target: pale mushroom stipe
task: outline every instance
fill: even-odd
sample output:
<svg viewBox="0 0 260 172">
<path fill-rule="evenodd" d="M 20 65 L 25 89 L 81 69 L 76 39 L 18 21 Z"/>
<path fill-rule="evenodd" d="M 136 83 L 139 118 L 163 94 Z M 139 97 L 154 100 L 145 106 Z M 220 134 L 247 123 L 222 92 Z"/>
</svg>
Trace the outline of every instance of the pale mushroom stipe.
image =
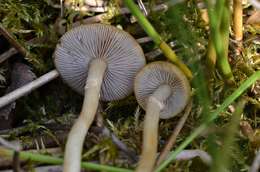
<svg viewBox="0 0 260 172">
<path fill-rule="evenodd" d="M 141 107 L 146 110 L 146 113 L 144 121 L 143 138 L 142 152 L 140 158 L 136 171 L 139 172 L 152 172 L 155 163 L 157 151 L 158 135 L 158 127 L 160 118 L 167 119 L 175 116 L 183 110 L 188 102 L 190 97 L 190 87 L 189 82 L 185 76 L 180 69 L 171 63 L 159 61 L 160 62 L 154 62 L 147 65 L 137 74 L 134 85 L 134 89 L 136 98 Z"/>
<path fill-rule="evenodd" d="M 95 116 L 99 102 L 99 98 L 104 101 L 109 101 L 121 99 L 132 93 L 134 80 L 137 72 L 146 64 L 144 54 L 140 46 L 130 34 L 113 26 L 102 24 L 92 24 L 77 27 L 64 34 L 56 48 L 55 53 L 55 65 L 63 80 L 76 91 L 84 96 L 83 106 L 80 114 L 69 134 L 65 150 L 64 172 L 79 172 L 80 170 L 81 154 L 84 140 L 88 130 Z"/>
</svg>

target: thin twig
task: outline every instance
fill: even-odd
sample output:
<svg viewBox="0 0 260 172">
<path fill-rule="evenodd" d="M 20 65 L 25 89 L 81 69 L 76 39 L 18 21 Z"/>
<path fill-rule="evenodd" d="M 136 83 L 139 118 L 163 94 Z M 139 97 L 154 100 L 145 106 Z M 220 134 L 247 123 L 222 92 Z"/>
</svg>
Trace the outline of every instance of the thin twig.
<svg viewBox="0 0 260 172">
<path fill-rule="evenodd" d="M 59 75 L 57 71 L 58 70 L 53 70 L 35 80 L 15 90 L 0 98 L 0 108 L 4 107 L 5 106 L 23 96 L 45 84 L 58 77 Z"/>
<path fill-rule="evenodd" d="M 12 56 L 18 53 L 18 52 L 15 48 L 11 48 L 5 52 L 4 53 L 0 55 L 0 63 L 4 62 L 6 60 Z"/>
<path fill-rule="evenodd" d="M 2 63 L 9 58 L 14 55 L 18 53 L 19 52 L 18 50 L 14 48 L 11 48 L 5 52 L 4 53 L 0 55 L 0 64 Z M 26 45 L 27 43 L 30 44 L 38 44 L 46 41 L 47 37 L 45 36 L 46 37 L 38 38 L 37 37 L 32 39 L 31 39 L 27 41 L 26 40 Z"/>
<path fill-rule="evenodd" d="M 10 43 L 11 44 L 16 48 L 19 53 L 25 57 L 29 56 L 29 52 L 18 42 L 17 41 L 12 34 L 7 31 L 2 25 L 1 23 L 0 25 L 0 31 L 3 35 Z"/>
<path fill-rule="evenodd" d="M 157 164 L 157 166 L 161 164 L 161 162 L 167 158 L 167 156 L 169 153 L 171 149 L 174 145 L 176 141 L 176 139 L 184 125 L 191 111 L 192 107 L 192 101 L 191 99 L 187 106 L 185 110 L 184 114 L 179 121 L 177 125 L 169 139 L 167 143 L 159 157 L 156 164 Z"/>
<path fill-rule="evenodd" d="M 12 149 L 16 151 L 19 151 L 21 148 L 19 144 L 19 143 L 16 142 L 12 143 L 8 141 L 1 137 L 0 138 L 0 145 L 1 145 L 7 148 Z"/>
<path fill-rule="evenodd" d="M 96 122 L 99 129 L 101 130 L 100 133 L 105 136 L 111 138 L 113 142 L 120 150 L 124 152 L 127 157 L 131 158 L 132 161 L 137 162 L 137 157 L 134 151 L 130 150 L 118 137 L 105 126 L 103 120 L 104 122 L 103 117 L 101 113 L 101 107 L 99 107 L 99 109 L 96 115 Z"/>
<path fill-rule="evenodd" d="M 260 151 L 258 151 L 253 162 L 251 167 L 250 168 L 249 172 L 258 172 L 259 171 L 260 163 Z"/>
<path fill-rule="evenodd" d="M 212 159 L 210 155 L 206 152 L 202 150 L 196 149 L 194 150 L 184 150 L 179 153 L 176 157 L 176 161 L 180 161 L 194 159 L 192 158 L 198 157 L 207 165 L 211 165 L 212 161 Z"/>
<path fill-rule="evenodd" d="M 243 37 L 243 13 L 242 0 L 234 0 L 233 3 L 233 23 L 235 39 L 237 41 L 242 41 Z"/>
<path fill-rule="evenodd" d="M 72 25 L 72 28 L 76 27 L 82 24 L 87 24 L 98 23 L 100 22 L 109 15 L 111 14 L 107 13 L 101 13 L 103 14 L 96 15 L 85 19 L 81 21 L 74 22 Z M 153 10 L 156 11 L 166 10 L 168 9 L 168 5 L 164 4 L 160 4 L 160 5 L 155 6 Z M 128 14 L 131 12 L 126 8 L 120 8 L 119 14 L 115 13 L 112 17 L 113 17 L 120 14 L 123 15 Z M 59 34 L 64 34 L 64 31 L 66 31 L 66 26 L 64 26 L 61 25 L 57 27 L 62 27 L 57 30 L 59 30 Z"/>
<path fill-rule="evenodd" d="M 137 0 L 137 2 L 139 6 L 139 9 L 140 7 L 143 12 L 146 17 L 148 15 L 148 11 L 147 11 L 145 6 L 143 2 L 141 1 L 143 0 Z"/>
</svg>

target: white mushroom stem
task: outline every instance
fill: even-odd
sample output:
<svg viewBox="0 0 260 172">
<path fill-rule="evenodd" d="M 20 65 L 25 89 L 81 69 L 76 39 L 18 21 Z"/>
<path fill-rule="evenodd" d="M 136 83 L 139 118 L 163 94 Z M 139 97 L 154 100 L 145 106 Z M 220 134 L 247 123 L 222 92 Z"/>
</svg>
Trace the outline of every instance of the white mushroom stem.
<svg viewBox="0 0 260 172">
<path fill-rule="evenodd" d="M 68 138 L 65 149 L 65 154 L 64 161 L 63 172 L 80 172 L 81 155 L 84 141 L 89 128 L 93 121 L 98 107 L 99 99 L 100 92 L 104 74 L 107 66 L 106 62 L 104 60 L 97 58 L 91 62 L 89 67 L 88 76 L 85 87 L 85 93 L 84 100 L 81 112 L 78 119 L 77 119 L 70 132 Z"/>
<path fill-rule="evenodd" d="M 149 98 L 147 104 L 146 113 L 144 121 L 143 142 L 142 149 L 142 153 L 137 167 L 136 172 L 151 172 L 153 169 L 156 159 L 157 152 L 158 134 L 158 128 L 160 115 L 160 111 L 164 108 L 164 102 L 171 94 L 171 90 L 170 86 L 166 85 L 160 85 L 155 91 Z"/>
</svg>

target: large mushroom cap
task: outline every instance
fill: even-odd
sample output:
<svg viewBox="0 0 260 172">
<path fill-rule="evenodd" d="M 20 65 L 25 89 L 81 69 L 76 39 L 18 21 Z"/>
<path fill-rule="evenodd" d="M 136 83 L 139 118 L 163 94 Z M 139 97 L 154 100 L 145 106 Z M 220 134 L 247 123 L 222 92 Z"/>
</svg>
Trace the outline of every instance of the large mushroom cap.
<svg viewBox="0 0 260 172">
<path fill-rule="evenodd" d="M 137 75 L 135 80 L 134 87 L 136 98 L 138 102 L 142 108 L 146 109 L 147 100 L 160 85 L 164 85 L 166 84 L 170 86 L 172 90 L 171 94 L 163 104 L 166 106 L 161 110 L 160 114 L 160 118 L 165 119 L 172 117 L 176 115 L 182 111 L 188 102 L 190 95 L 190 86 L 188 81 L 183 73 L 174 65 L 170 63 L 166 62 L 154 62 L 145 66 Z"/>
<path fill-rule="evenodd" d="M 93 24 L 89 25 L 83 25 L 73 29 L 64 34 L 60 40 L 60 42 L 57 46 L 55 52 L 55 65 L 61 76 L 66 83 L 76 91 L 81 94 L 84 94 L 84 88 L 88 73 L 89 63 L 96 58 L 101 58 L 105 60 L 107 64 L 107 68 L 103 80 L 100 98 L 105 101 L 117 100 L 123 98 L 131 93 L 133 89 L 133 82 L 136 74 L 145 64 L 145 58 L 142 49 L 132 36 L 126 32 L 109 25 L 101 24 Z"/>
</svg>

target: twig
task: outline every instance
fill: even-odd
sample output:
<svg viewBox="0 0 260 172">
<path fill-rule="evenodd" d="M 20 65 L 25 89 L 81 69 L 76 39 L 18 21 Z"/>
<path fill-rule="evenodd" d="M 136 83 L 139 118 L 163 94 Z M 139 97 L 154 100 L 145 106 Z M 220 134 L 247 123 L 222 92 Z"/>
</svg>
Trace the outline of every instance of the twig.
<svg viewBox="0 0 260 172">
<path fill-rule="evenodd" d="M 249 172 L 258 172 L 260 165 L 260 151 L 258 151 L 252 164 L 250 168 Z"/>
<path fill-rule="evenodd" d="M 163 53 L 161 50 L 162 49 L 157 48 L 149 52 L 145 53 L 145 56 L 147 60 L 153 60 L 154 59 Z M 168 44 L 172 47 L 170 48 L 174 48 L 176 45 L 176 43 L 172 42 L 171 42 Z M 138 38 L 137 42 L 138 40 L 138 43 L 140 43 Z M 177 51 L 175 48 L 174 50 L 177 52 Z M 141 37 L 140 39 L 142 39 Z"/>
<path fill-rule="evenodd" d="M 156 164 L 158 165 L 156 166 L 160 165 L 163 160 L 165 160 L 171 149 L 174 145 L 176 141 L 176 139 L 184 125 L 191 111 L 192 107 L 192 101 L 191 99 L 185 110 L 184 114 L 179 121 L 177 125 L 169 139 L 167 143 L 159 157 Z"/>
<path fill-rule="evenodd" d="M 236 41 L 242 41 L 243 37 L 243 13 L 242 0 L 234 0 L 233 3 L 233 23 L 235 38 Z"/>
<path fill-rule="evenodd" d="M 78 21 L 72 24 L 72 28 L 76 27 L 82 24 L 87 24 L 98 23 L 100 22 L 109 15 L 111 14 L 107 13 L 101 13 L 103 14 L 96 15 L 85 19 L 81 21 Z M 160 5 L 155 6 L 153 10 L 156 11 L 166 10 L 168 9 L 168 5 L 164 4 L 160 4 Z M 120 8 L 119 14 L 122 14 L 121 15 L 129 14 L 131 12 L 126 8 Z M 63 28 L 61 28 L 57 29 L 59 30 L 59 34 L 64 34 L 66 30 L 66 27 L 64 26 L 59 26 Z M 114 15 L 111 17 L 117 16 L 115 15 L 119 15 L 118 14 L 112 14 Z"/>
<path fill-rule="evenodd" d="M 2 25 L 1 23 L 0 26 L 0 31 L 3 35 L 10 43 L 11 44 L 16 48 L 19 53 L 20 53 L 25 57 L 29 56 L 29 52 L 19 43 L 16 40 L 11 33 L 8 32 Z"/>
<path fill-rule="evenodd" d="M 58 77 L 59 75 L 57 71 L 58 70 L 53 70 L 35 80 L 27 84 L 4 96 L 0 98 L 0 108 L 4 107 L 4 106 L 9 104 L 10 103 L 27 94 L 33 90 L 40 87 L 41 86 L 50 81 Z"/>
<path fill-rule="evenodd" d="M 4 53 L 0 55 L 0 63 L 4 62 L 6 60 L 10 57 L 16 54 L 17 53 L 19 52 L 14 48 L 11 48 L 5 52 Z"/>
<path fill-rule="evenodd" d="M 202 150 L 196 149 L 194 150 L 184 150 L 179 153 L 176 157 L 176 160 L 179 161 L 188 160 L 192 159 L 196 157 L 198 157 L 207 165 L 211 165 L 212 161 L 212 159 L 210 155 L 206 152 Z"/>
<path fill-rule="evenodd" d="M 1 137 L 0 138 L 0 145 L 1 145 L 7 148 L 12 149 L 16 151 L 19 151 L 21 149 L 19 144 L 15 142 L 16 143 L 10 143 L 10 142 L 6 140 Z"/>
<path fill-rule="evenodd" d="M 2 63 L 9 58 L 19 52 L 20 51 L 16 51 L 18 50 L 14 48 L 11 48 L 5 52 L 4 53 L 0 55 L 0 64 Z M 45 42 L 47 38 L 48 37 L 45 37 L 41 38 L 35 38 L 31 39 L 28 41 L 26 41 L 26 43 L 31 44 L 37 44 L 43 42 Z"/>
<path fill-rule="evenodd" d="M 140 44 L 147 43 L 147 42 L 151 42 L 153 40 L 149 37 L 142 37 L 144 38 L 139 38 L 135 40 Z"/>
<path fill-rule="evenodd" d="M 119 138 L 118 140 L 118 137 L 105 126 L 103 122 L 103 117 L 101 113 L 100 114 L 100 109 L 101 109 L 100 107 L 97 113 L 97 116 L 96 121 L 98 128 L 95 129 L 98 129 L 100 133 L 105 136 L 111 138 L 114 144 L 130 158 L 135 162 L 137 161 L 137 157 L 134 151 L 130 150 L 129 149 Z"/>
<path fill-rule="evenodd" d="M 143 2 L 141 1 L 143 0 L 137 0 L 137 2 L 139 6 L 143 12 L 146 17 L 148 15 L 148 11 L 147 11 L 145 6 Z"/>
</svg>

